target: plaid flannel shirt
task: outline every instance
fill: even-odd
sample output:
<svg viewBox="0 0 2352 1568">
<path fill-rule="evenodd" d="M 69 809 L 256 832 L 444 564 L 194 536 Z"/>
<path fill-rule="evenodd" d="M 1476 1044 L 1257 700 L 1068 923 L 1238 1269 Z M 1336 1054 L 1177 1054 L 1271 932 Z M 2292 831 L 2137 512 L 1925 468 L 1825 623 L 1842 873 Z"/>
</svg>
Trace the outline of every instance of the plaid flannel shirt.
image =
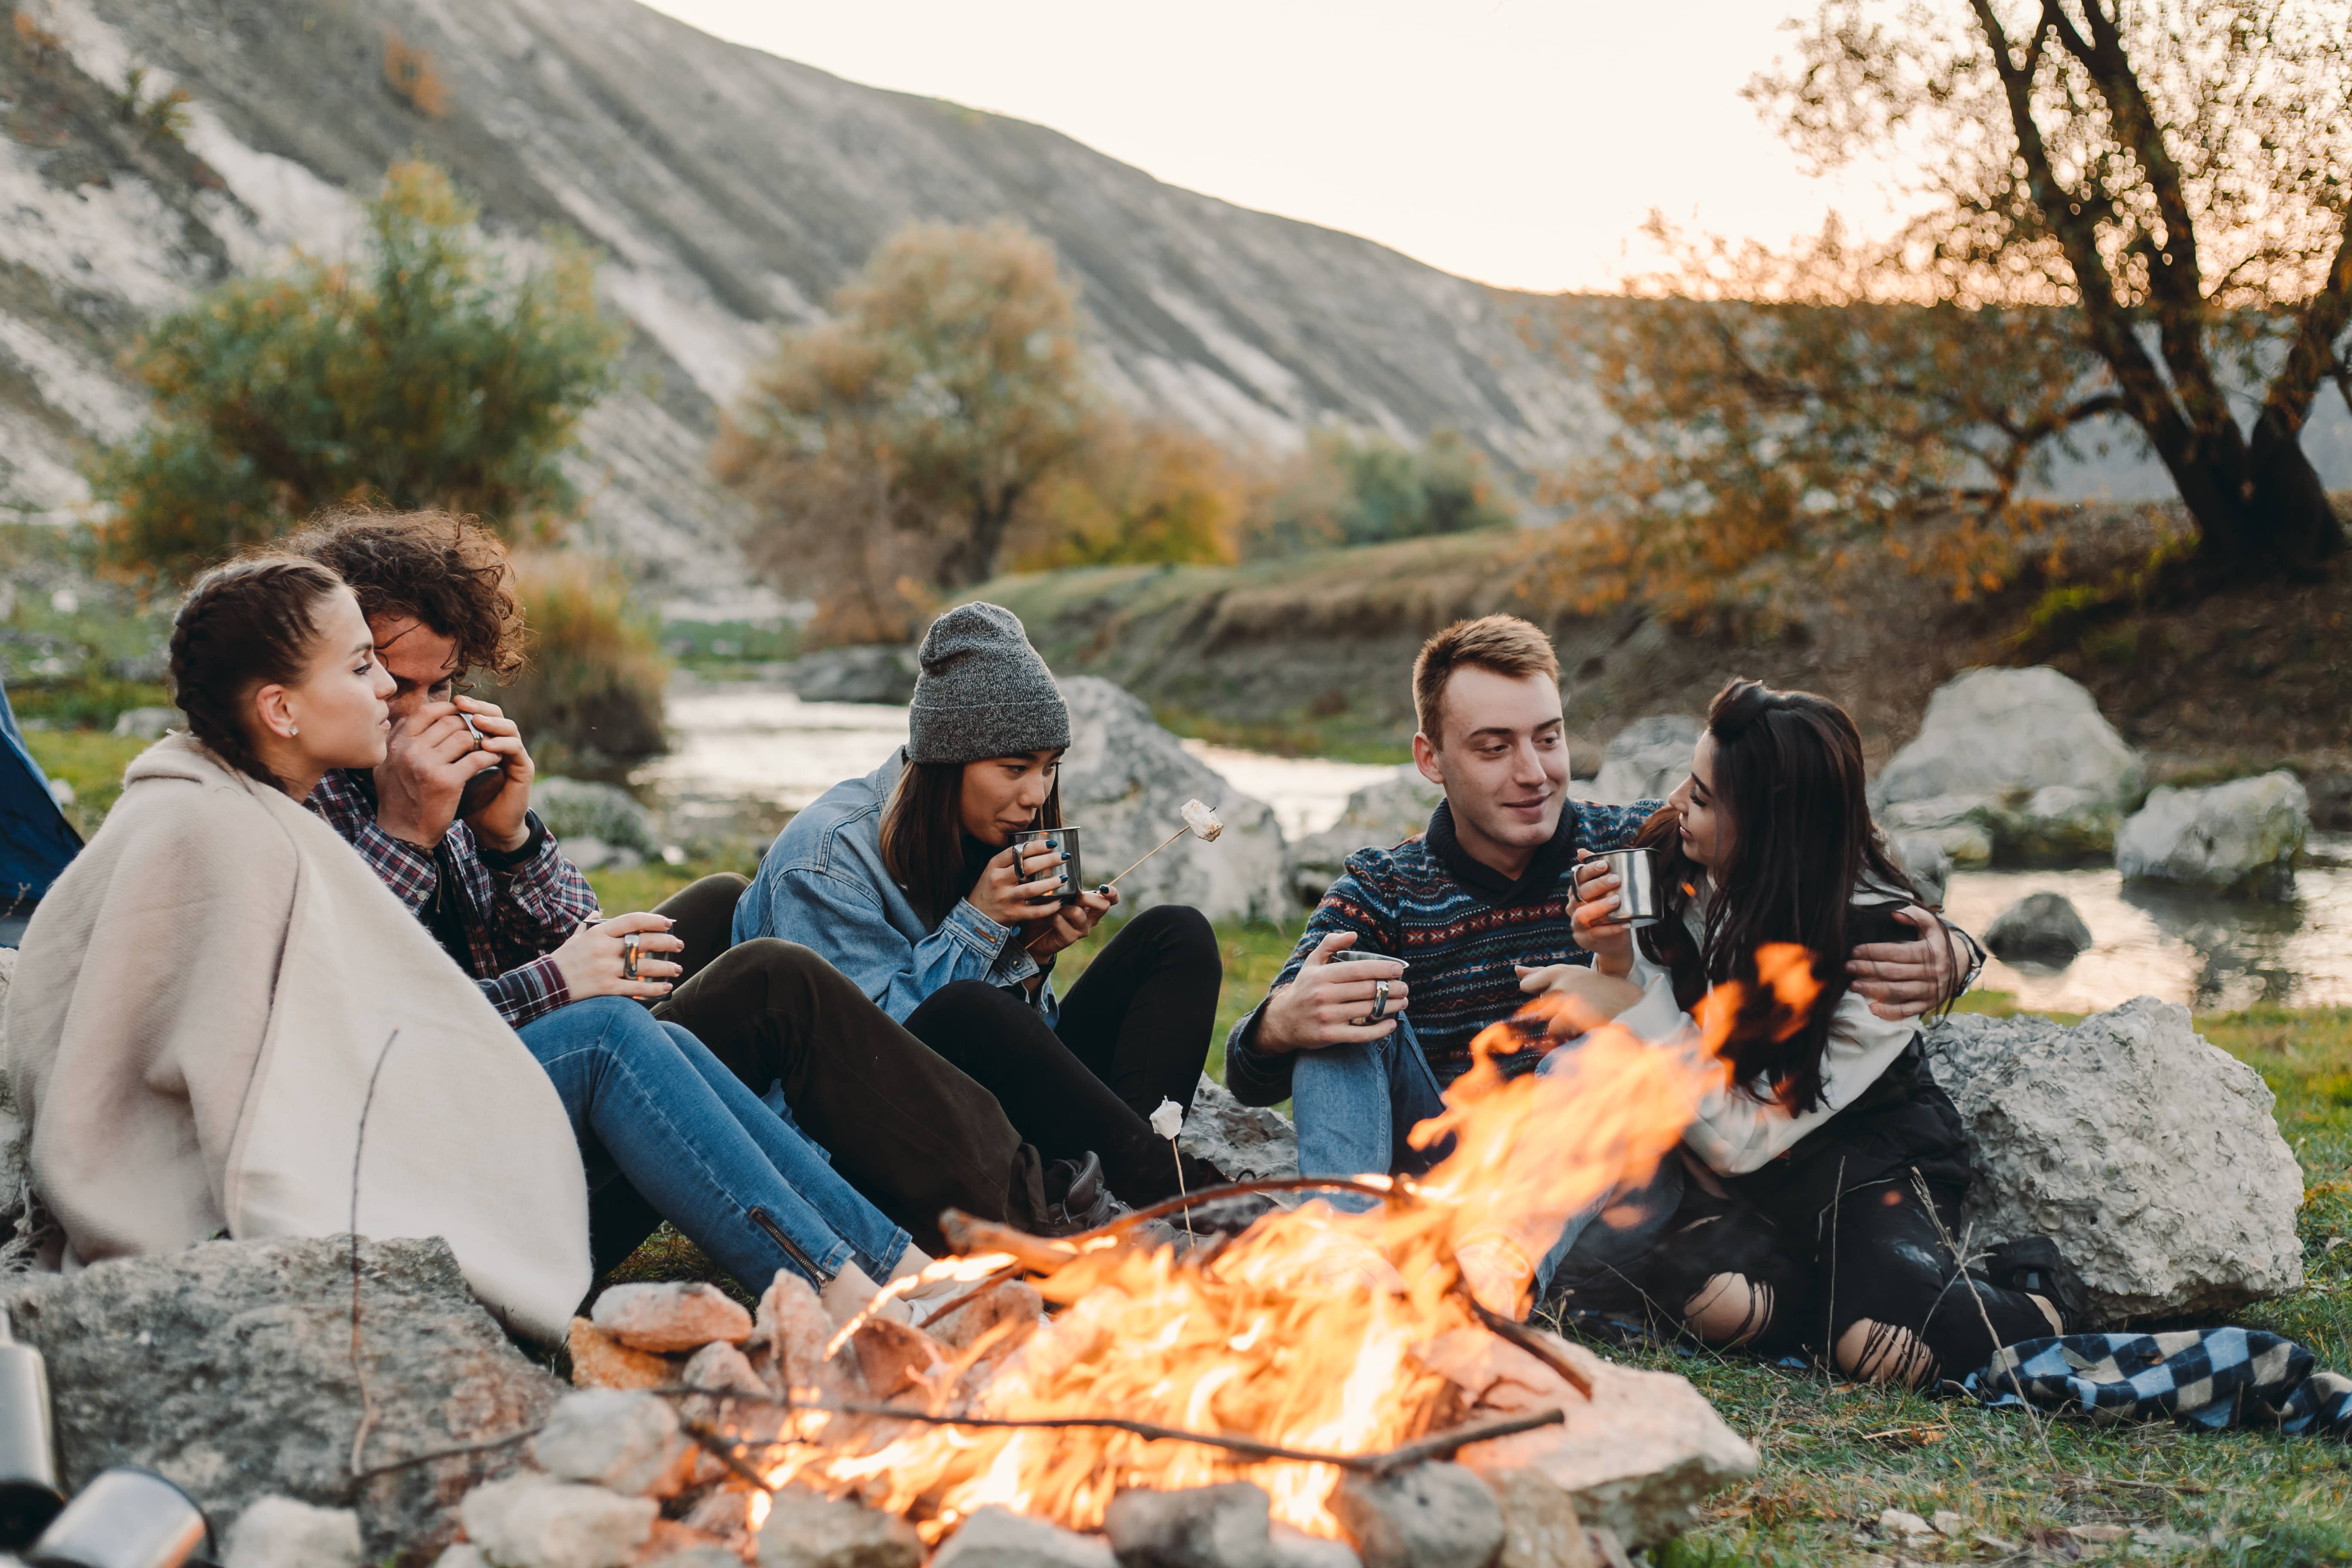
<svg viewBox="0 0 2352 1568">
<path fill-rule="evenodd" d="M 596 896 L 534 814 L 530 815 L 530 839 L 510 857 L 480 847 L 466 822 L 454 822 L 443 842 L 455 874 L 457 911 L 467 951 L 454 954 L 510 1026 L 519 1028 L 569 1002 L 568 990 L 550 953 L 598 910 Z M 365 771 L 331 769 L 304 803 L 352 844 L 390 889 L 429 928 L 431 904 L 440 882 L 440 863 L 434 853 L 389 835 L 377 826 L 373 780 Z"/>
</svg>

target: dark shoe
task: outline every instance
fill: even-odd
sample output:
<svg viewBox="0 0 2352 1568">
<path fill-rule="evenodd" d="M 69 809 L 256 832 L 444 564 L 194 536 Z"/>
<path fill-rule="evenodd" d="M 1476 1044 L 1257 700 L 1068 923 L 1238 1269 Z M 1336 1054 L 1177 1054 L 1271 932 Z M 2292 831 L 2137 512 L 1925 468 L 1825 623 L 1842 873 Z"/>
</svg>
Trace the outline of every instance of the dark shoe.
<svg viewBox="0 0 2352 1568">
<path fill-rule="evenodd" d="M 1050 1237 L 1072 1236 L 1100 1227 L 1125 1211 L 1104 1185 L 1101 1161 L 1090 1151 L 1078 1159 L 1055 1161 L 1043 1173 L 1047 1205 L 1036 1227 L 1036 1234 Z"/>
<path fill-rule="evenodd" d="M 2062 1320 L 2061 1334 L 2077 1331 L 2086 1317 L 2087 1297 L 2081 1278 L 2050 1237 L 2037 1235 L 2017 1238 L 1996 1248 L 1986 1261 L 1985 1275 L 1997 1287 L 2035 1295 L 2050 1302 L 2058 1311 Z"/>
</svg>

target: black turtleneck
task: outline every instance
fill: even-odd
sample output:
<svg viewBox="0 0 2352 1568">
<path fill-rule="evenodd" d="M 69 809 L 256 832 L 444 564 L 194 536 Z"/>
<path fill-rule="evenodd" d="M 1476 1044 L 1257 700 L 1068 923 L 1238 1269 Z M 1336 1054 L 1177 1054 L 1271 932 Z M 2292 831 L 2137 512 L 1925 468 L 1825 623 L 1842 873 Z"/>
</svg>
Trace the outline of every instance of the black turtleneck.
<svg viewBox="0 0 2352 1568">
<path fill-rule="evenodd" d="M 1576 856 L 1577 820 L 1575 804 L 1565 800 L 1553 838 L 1538 849 L 1520 876 L 1515 880 L 1470 856 L 1458 842 L 1449 803 L 1442 800 L 1432 816 L 1423 839 L 1458 884 L 1492 907 L 1505 907 L 1549 894 Z"/>
</svg>

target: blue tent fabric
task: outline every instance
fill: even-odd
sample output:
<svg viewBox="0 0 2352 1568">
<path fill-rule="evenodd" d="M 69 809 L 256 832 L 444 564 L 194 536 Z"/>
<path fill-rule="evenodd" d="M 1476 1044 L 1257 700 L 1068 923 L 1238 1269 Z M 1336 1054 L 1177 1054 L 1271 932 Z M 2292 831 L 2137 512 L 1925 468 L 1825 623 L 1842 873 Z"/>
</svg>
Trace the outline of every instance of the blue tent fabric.
<svg viewBox="0 0 2352 1568">
<path fill-rule="evenodd" d="M 0 945 L 13 945 L 23 919 L 81 847 L 81 839 L 55 800 L 44 773 L 30 754 L 8 702 L 5 687 L 0 685 Z"/>
</svg>

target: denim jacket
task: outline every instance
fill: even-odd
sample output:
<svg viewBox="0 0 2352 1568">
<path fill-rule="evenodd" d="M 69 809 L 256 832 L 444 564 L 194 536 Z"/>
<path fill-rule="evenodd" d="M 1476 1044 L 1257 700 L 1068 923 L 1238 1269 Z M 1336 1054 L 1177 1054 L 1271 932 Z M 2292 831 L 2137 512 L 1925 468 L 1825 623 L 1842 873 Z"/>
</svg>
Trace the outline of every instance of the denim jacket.
<svg viewBox="0 0 2352 1568">
<path fill-rule="evenodd" d="M 879 819 L 904 760 L 901 749 L 870 774 L 839 783 L 793 818 L 775 839 L 735 910 L 730 938 L 736 942 L 768 935 L 808 946 L 841 972 L 893 1018 L 902 1023 L 933 993 L 951 982 L 976 978 L 1000 987 L 1013 987 L 1042 972 L 1016 929 L 996 922 L 966 900 L 958 903 L 936 930 L 931 930 L 885 868 L 879 842 Z M 1049 979 L 1040 985 L 1034 1002 L 1051 1025 L 1058 1007 Z"/>
</svg>

